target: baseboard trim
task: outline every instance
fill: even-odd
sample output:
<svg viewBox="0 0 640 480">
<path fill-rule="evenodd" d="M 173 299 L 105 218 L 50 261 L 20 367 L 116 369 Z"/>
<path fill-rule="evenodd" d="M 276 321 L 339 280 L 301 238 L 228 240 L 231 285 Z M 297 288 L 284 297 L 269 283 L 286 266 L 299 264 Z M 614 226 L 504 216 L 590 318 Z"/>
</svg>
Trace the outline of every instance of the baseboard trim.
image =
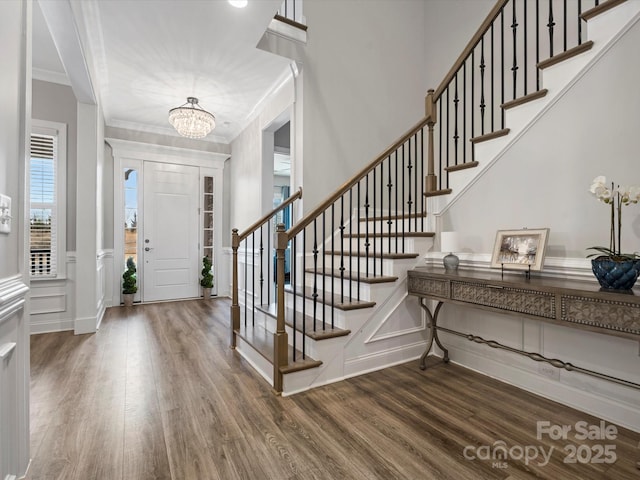
<svg viewBox="0 0 640 480">
<path fill-rule="evenodd" d="M 53 320 L 44 322 L 32 323 L 30 326 L 30 334 L 33 335 L 48 333 L 53 333 L 65 331 L 74 331 L 74 321 L 71 319 L 64 319 L 62 320 Z"/>
<path fill-rule="evenodd" d="M 580 389 L 559 381 L 552 380 L 524 369 L 501 362 L 470 350 L 453 347 L 446 345 L 449 351 L 450 362 L 489 377 L 575 409 L 606 420 L 636 432 L 640 432 L 640 414 L 639 410 Z M 436 354 L 430 354 L 434 356 L 441 357 Z"/>
<path fill-rule="evenodd" d="M 419 359 L 424 352 L 426 345 L 426 341 L 415 342 L 415 343 L 387 349 L 344 360 L 344 373 L 343 378 L 349 378 L 373 372 L 382 369 L 405 363 Z"/>
<path fill-rule="evenodd" d="M 74 323 L 74 334 L 79 335 L 84 334 L 95 333 L 97 330 L 97 317 L 86 317 L 84 318 L 77 318 Z"/>
</svg>

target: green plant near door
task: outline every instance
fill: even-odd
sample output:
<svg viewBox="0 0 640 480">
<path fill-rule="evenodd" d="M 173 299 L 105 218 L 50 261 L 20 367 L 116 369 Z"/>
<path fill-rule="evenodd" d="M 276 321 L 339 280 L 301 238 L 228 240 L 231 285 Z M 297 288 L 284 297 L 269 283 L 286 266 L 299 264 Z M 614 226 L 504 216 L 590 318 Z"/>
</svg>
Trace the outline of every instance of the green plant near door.
<svg viewBox="0 0 640 480">
<path fill-rule="evenodd" d="M 133 257 L 129 257 L 126 262 L 126 269 L 122 275 L 123 281 L 122 288 L 123 286 L 123 294 L 135 294 L 137 291 L 137 285 L 136 266 Z"/>
<path fill-rule="evenodd" d="M 213 280 L 214 278 L 211 272 L 212 264 L 211 260 L 208 256 L 204 256 L 202 262 L 203 260 L 203 268 L 201 272 L 202 277 L 200 281 L 200 285 L 204 288 L 209 288 L 209 289 L 213 288 Z"/>
</svg>

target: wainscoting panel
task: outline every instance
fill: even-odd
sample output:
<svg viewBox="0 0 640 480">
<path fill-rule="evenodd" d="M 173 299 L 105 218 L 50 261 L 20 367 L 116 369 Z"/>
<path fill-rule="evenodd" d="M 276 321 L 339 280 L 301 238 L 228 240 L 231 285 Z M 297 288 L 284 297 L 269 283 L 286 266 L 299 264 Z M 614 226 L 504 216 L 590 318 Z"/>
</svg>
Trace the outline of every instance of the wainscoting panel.
<svg viewBox="0 0 640 480">
<path fill-rule="evenodd" d="M 18 473 L 21 467 L 19 463 L 20 458 L 28 452 L 29 438 L 29 358 L 28 327 L 24 320 L 25 297 L 29 289 L 22 281 L 21 275 L 0 280 L 0 478 L 10 478 Z"/>
</svg>

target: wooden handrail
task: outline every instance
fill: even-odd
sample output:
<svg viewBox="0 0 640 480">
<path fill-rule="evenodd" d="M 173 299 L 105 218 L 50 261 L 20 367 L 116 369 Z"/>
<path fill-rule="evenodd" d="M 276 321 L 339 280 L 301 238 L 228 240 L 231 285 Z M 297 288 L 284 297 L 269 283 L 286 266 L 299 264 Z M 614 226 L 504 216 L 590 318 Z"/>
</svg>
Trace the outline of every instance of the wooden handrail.
<svg viewBox="0 0 640 480">
<path fill-rule="evenodd" d="M 258 228 L 269 221 L 273 216 L 285 208 L 292 203 L 297 199 L 302 198 L 302 187 L 298 187 L 300 188 L 293 194 L 270 212 L 266 214 L 248 228 L 245 231 L 238 235 L 238 242 L 242 241 Z"/>
<path fill-rule="evenodd" d="M 497 2 L 469 42 L 435 91 L 434 99 L 438 100 L 451 81 L 455 76 L 456 72 L 460 69 L 472 51 L 476 46 L 482 37 L 488 30 L 491 25 L 500 12 L 503 7 L 507 4 L 509 0 L 498 0 Z"/>
<path fill-rule="evenodd" d="M 286 232 L 289 239 L 293 238 L 333 203 L 336 201 L 367 174 L 380 164 L 385 159 L 395 151 L 411 137 L 426 125 L 429 120 L 425 117 L 398 140 L 390 146 L 380 155 L 361 170 L 355 174 L 318 206 L 307 214 Z"/>
</svg>

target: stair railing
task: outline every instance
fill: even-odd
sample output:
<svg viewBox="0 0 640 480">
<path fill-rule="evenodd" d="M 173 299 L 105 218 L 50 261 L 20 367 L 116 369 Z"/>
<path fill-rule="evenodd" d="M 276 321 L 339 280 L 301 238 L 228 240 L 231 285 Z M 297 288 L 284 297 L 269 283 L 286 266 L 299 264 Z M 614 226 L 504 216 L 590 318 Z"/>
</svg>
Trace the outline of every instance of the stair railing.
<svg viewBox="0 0 640 480">
<path fill-rule="evenodd" d="M 282 373 L 288 367 L 285 301 L 284 255 L 288 245 L 291 250 L 291 274 L 290 287 L 294 362 L 306 359 L 306 329 L 335 329 L 335 308 L 348 309 L 372 303 L 361 297 L 361 282 L 374 280 L 384 275 L 384 260 L 388 255 L 405 255 L 406 237 L 434 235 L 424 231 L 426 212 L 424 197 L 445 192 L 449 187 L 448 172 L 474 165 L 473 152 L 475 143 L 505 134 L 504 109 L 544 94 L 540 87 L 540 69 L 591 46 L 583 40 L 582 21 L 599 9 L 607 8 L 625 0 L 575 0 L 499 0 L 438 87 L 429 91 L 425 100 L 425 117 L 394 143 L 287 231 L 279 224 L 276 234 L 277 270 L 276 294 L 277 304 L 277 328 L 274 337 L 274 390 L 281 393 L 283 385 Z M 585 13 L 584 6 L 595 6 Z"/>
<path fill-rule="evenodd" d="M 305 360 L 307 355 L 305 340 L 308 329 L 325 331 L 335 328 L 335 308 L 348 309 L 373 303 L 362 297 L 361 283 L 378 281 L 384 274 L 384 260 L 388 255 L 405 253 L 408 236 L 423 235 L 426 212 L 424 208 L 424 143 L 427 120 L 425 117 L 377 157 L 287 231 L 280 227 L 277 233 L 277 258 L 280 263 L 288 244 L 291 249 L 291 280 L 289 288 L 292 298 L 289 322 L 293 330 L 293 361 Z M 277 341 L 274 347 L 275 357 L 280 363 L 274 366 L 274 390 L 282 391 L 282 369 L 287 366 L 287 357 L 282 351 L 286 346 L 283 333 L 285 326 L 285 281 L 278 272 L 277 285 Z"/>
<path fill-rule="evenodd" d="M 232 229 L 232 304 L 230 308 L 231 327 L 230 338 L 231 349 L 236 347 L 236 332 L 240 329 L 241 319 L 241 307 L 239 302 L 238 251 L 241 250 L 244 255 L 243 288 L 244 299 L 243 303 L 244 311 L 244 323 L 246 327 L 250 317 L 252 326 L 255 326 L 255 314 L 256 302 L 260 305 L 271 303 L 272 287 L 273 282 L 272 271 L 272 257 L 274 249 L 273 239 L 276 229 L 271 227 L 278 221 L 278 217 L 285 209 L 289 209 L 289 218 L 293 219 L 293 203 L 302 197 L 302 188 L 299 189 L 270 212 L 265 215 L 241 233 L 236 229 Z M 284 262 L 282 266 L 277 265 L 277 275 L 282 274 L 284 283 Z M 257 246 L 258 268 L 256 268 L 256 248 Z M 256 273 L 259 277 L 256 283 Z"/>
<path fill-rule="evenodd" d="M 596 11 L 622 2 L 615 0 L 499 0 L 495 5 L 437 88 L 427 96 L 427 115 L 433 125 L 433 158 L 429 156 L 428 193 L 448 193 L 449 185 L 448 172 L 475 166 L 474 149 L 476 143 L 507 134 L 504 113 L 506 109 L 544 95 L 546 91 L 541 88 L 541 70 L 566 57 L 589 48 L 592 42 L 585 42 L 583 21 Z"/>
</svg>

